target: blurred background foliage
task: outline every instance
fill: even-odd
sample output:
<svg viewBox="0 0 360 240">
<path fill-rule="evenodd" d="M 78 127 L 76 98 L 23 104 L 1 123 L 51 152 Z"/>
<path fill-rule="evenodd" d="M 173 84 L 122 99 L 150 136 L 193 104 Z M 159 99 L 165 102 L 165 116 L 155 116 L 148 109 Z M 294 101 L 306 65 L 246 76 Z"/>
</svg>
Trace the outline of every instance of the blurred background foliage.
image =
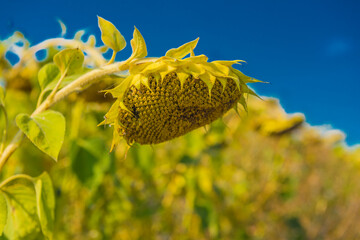
<svg viewBox="0 0 360 240">
<path fill-rule="evenodd" d="M 308 126 L 302 114 L 287 114 L 276 99 L 266 98 L 262 100 L 249 97 L 248 112 L 241 110 L 237 114 L 233 109 L 221 119 L 208 126 L 166 143 L 150 146 L 136 145 L 129 147 L 124 140 L 113 152 L 109 153 L 112 137 L 112 129 L 107 126 L 96 127 L 103 119 L 113 100 L 97 92 L 102 89 L 113 86 L 111 82 L 103 82 L 79 94 L 73 94 L 63 102 L 57 104 L 54 109 L 63 113 L 66 118 L 66 137 L 57 163 L 41 152 L 27 138 L 6 165 L 0 176 L 2 180 L 16 173 L 24 173 L 35 177 L 45 171 L 49 172 L 53 182 L 56 198 L 55 227 L 54 239 L 299 239 L 360 239 L 360 148 L 349 148 L 343 143 L 344 137 L 343 132 Z M 2 84 L 7 86 L 5 103 L 10 121 L 9 136 L 13 136 L 17 131 L 14 120 L 18 113 L 30 113 L 35 109 L 39 88 L 37 81 L 37 72 L 40 67 L 51 60 L 56 49 L 52 49 L 43 61 L 30 60 L 14 67 L 8 62 L 0 44 L 0 74 Z M 4 129 L 2 112 L 1 112 L 0 130 Z"/>
</svg>

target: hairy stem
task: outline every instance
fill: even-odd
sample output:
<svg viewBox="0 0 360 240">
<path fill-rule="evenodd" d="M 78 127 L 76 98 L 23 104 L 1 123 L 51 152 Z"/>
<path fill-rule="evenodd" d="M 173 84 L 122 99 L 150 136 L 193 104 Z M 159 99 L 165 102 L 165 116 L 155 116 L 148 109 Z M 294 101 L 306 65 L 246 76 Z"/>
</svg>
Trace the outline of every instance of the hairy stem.
<svg viewBox="0 0 360 240">
<path fill-rule="evenodd" d="M 97 82 L 103 77 L 117 72 L 123 70 L 122 67 L 128 63 L 128 60 L 123 62 L 119 62 L 96 69 L 84 74 L 57 92 L 52 99 L 47 98 L 41 105 L 37 107 L 30 117 L 32 117 L 48 109 L 56 103 L 75 91 L 81 89 L 85 86 L 88 87 L 92 84 Z M 6 162 L 19 146 L 23 138 L 23 133 L 19 130 L 12 140 L 10 144 L 6 147 L 4 151 L 0 157 L 0 173 L 2 168 Z"/>
</svg>

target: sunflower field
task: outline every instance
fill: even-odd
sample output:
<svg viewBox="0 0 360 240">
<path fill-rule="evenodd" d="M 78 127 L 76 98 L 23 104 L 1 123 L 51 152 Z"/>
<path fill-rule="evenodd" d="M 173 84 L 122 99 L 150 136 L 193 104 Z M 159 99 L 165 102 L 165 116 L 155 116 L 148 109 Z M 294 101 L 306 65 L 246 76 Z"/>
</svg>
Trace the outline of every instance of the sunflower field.
<svg viewBox="0 0 360 240">
<path fill-rule="evenodd" d="M 251 88 L 252 84 L 267 84 L 245 75 L 234 67 L 241 60 L 208 62 L 206 55 L 194 55 L 194 49 L 198 39 L 168 51 L 162 58 L 147 58 L 146 44 L 137 28 L 130 43 L 134 53 L 126 60 L 117 63 L 114 56 L 126 46 L 126 41 L 114 25 L 99 16 L 102 43 L 97 42 L 93 35 L 85 37 L 81 30 L 72 38 L 52 38 L 31 46 L 24 35 L 18 31 L 0 43 L 0 239 L 8 240 L 17 239 L 160 239 L 296 239 L 360 239 L 360 147 L 347 147 L 342 131 L 310 126 L 302 114 L 287 114 L 277 99 L 257 96 Z M 110 49 L 114 52 L 110 60 L 102 55 Z M 37 54 L 41 52 L 47 52 L 41 59 Z"/>
</svg>

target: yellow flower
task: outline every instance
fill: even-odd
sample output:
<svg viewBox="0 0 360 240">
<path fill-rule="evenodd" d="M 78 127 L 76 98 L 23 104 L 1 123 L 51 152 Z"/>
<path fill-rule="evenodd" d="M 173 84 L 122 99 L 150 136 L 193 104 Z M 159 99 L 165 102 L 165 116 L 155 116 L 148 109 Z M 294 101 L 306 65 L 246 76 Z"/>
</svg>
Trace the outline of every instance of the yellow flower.
<svg viewBox="0 0 360 240">
<path fill-rule="evenodd" d="M 104 124 L 114 125 L 114 134 L 113 147 L 122 136 L 130 144 L 136 142 L 142 144 L 154 144 L 164 142 L 183 135 L 190 131 L 210 123 L 222 116 L 229 110 L 236 107 L 239 102 L 246 108 L 245 94 L 256 94 L 247 87 L 246 83 L 259 81 L 249 77 L 231 66 L 244 61 L 239 60 L 229 61 L 218 61 L 208 62 L 208 58 L 204 55 L 195 56 L 193 50 L 197 44 L 198 38 L 177 48 L 169 50 L 164 57 L 156 58 L 146 58 L 134 59 L 128 64 L 129 76 L 116 87 L 108 91 L 117 99 L 105 117 Z M 185 58 L 189 53 L 191 57 Z"/>
</svg>

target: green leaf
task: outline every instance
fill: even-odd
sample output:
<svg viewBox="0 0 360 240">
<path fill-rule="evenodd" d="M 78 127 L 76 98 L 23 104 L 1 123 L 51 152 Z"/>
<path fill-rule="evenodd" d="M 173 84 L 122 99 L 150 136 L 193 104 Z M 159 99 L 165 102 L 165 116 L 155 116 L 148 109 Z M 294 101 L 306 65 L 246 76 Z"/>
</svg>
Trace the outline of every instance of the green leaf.
<svg viewBox="0 0 360 240">
<path fill-rule="evenodd" d="M 193 50 L 196 46 L 199 40 L 199 38 L 196 39 L 190 42 L 186 43 L 183 45 L 177 48 L 171 49 L 166 52 L 165 56 L 174 58 L 178 59 L 182 59 L 183 58 L 187 55 L 192 53 Z"/>
<path fill-rule="evenodd" d="M 16 117 L 16 121 L 17 125 L 22 131 L 30 140 L 37 147 L 56 161 L 64 139 L 65 129 L 65 120 L 64 116 L 60 113 L 52 110 L 48 110 L 32 117 L 26 114 L 20 114 Z"/>
<path fill-rule="evenodd" d="M 113 51 L 118 52 L 125 48 L 126 44 L 126 42 L 124 38 L 115 26 L 110 22 L 98 16 L 98 24 L 102 34 L 101 33 L 101 38 L 104 44 L 111 48 Z"/>
<path fill-rule="evenodd" d="M 60 76 L 59 74 L 60 72 L 58 67 L 53 63 L 48 63 L 41 68 L 38 73 L 38 81 L 41 88 L 41 90 L 43 90 L 52 82 L 57 82 L 54 80 L 58 80 Z"/>
<path fill-rule="evenodd" d="M 34 187 L 32 182 L 26 179 L 21 178 L 10 182 L 6 186 L 2 187 L 1 191 L 3 192 L 7 200 L 8 206 L 7 222 L 4 231 L 5 235 L 8 239 L 12 239 L 16 240 L 25 239 L 29 240 L 34 239 L 41 239 L 41 231 L 37 215 L 36 200 Z"/>
<path fill-rule="evenodd" d="M 36 202 L 37 204 L 37 213 L 39 218 L 42 231 L 44 235 L 51 239 L 53 238 L 54 220 L 55 199 L 54 192 L 51 179 L 48 174 L 45 172 L 38 177 L 34 179 L 35 181 Z"/>
<path fill-rule="evenodd" d="M 0 189 L 0 236 L 2 235 L 4 228 L 6 224 L 7 218 L 7 205 L 6 200 L 3 194 Z"/>
<path fill-rule="evenodd" d="M 146 56 L 147 56 L 147 49 L 145 41 L 143 37 L 137 28 L 135 27 L 133 35 L 133 39 L 130 41 L 133 53 L 132 54 L 131 58 L 142 58 Z"/>
<path fill-rule="evenodd" d="M 83 63 L 84 59 L 84 55 L 82 51 L 80 49 L 76 48 L 77 49 L 65 49 L 61 51 L 54 56 L 53 60 L 55 64 L 59 69 L 62 74 L 65 74 L 70 75 L 82 68 Z"/>
</svg>

